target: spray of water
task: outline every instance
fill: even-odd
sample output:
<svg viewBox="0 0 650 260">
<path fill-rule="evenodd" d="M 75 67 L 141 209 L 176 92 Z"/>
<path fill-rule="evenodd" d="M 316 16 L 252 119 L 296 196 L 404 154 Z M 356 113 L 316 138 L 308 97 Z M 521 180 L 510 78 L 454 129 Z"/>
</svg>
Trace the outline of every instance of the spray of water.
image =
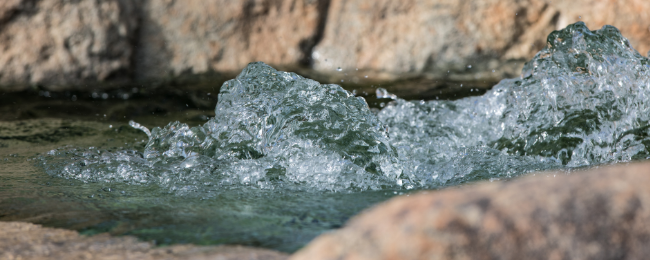
<svg viewBox="0 0 650 260">
<path fill-rule="evenodd" d="M 292 73 L 278 71 L 262 63 L 251 63 L 238 77 L 223 84 L 213 118 L 201 126 L 192 128 L 175 121 L 163 128 L 153 128 L 144 151 L 106 151 L 83 149 L 58 149 L 41 158 L 46 171 L 52 175 L 92 182 L 117 182 L 156 184 L 176 192 L 199 191 L 216 188 L 221 189 L 245 185 L 268 189 L 324 190 L 343 191 L 390 188 L 434 188 L 477 180 L 507 178 L 539 170 L 565 169 L 649 158 L 650 154 L 650 62 L 633 49 L 616 28 L 609 26 L 591 32 L 581 21 L 548 35 L 548 45 L 527 63 L 520 78 L 503 80 L 485 95 L 453 101 L 412 102 L 400 99 L 380 88 L 376 95 L 396 99 L 376 115 L 370 111 L 366 102 L 336 85 L 320 84 Z M 132 122 L 132 127 L 148 132 L 146 128 Z M 63 158 L 54 164 L 54 158 Z"/>
</svg>

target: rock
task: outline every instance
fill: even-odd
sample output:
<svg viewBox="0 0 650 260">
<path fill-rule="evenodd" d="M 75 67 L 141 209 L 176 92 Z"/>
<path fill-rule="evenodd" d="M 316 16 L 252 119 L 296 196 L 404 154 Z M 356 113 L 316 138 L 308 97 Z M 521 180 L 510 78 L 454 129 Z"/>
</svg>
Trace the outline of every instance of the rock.
<svg viewBox="0 0 650 260">
<path fill-rule="evenodd" d="M 137 21 L 133 2 L 125 0 L 87 1 L 41 0 L 9 0 L 0 4 L 0 79 L 0 84 L 5 90 L 25 88 L 29 85 L 42 85 L 51 90 L 70 89 L 71 86 L 79 86 L 89 83 L 109 81 L 129 80 L 134 36 Z"/>
<path fill-rule="evenodd" d="M 598 168 L 565 176 L 565 173 L 544 173 L 507 182 L 489 183 L 398 197 L 364 212 L 350 221 L 343 229 L 320 236 L 290 258 L 294 260 L 305 259 L 315 260 L 320 259 L 645 259 L 650 252 L 650 194 L 647 187 L 650 182 L 650 163 L 642 163 Z"/>
<path fill-rule="evenodd" d="M 213 259 L 232 260 L 239 259 L 262 260 L 275 260 L 286 259 L 288 255 L 270 250 L 250 248 L 241 246 L 205 246 L 201 247 L 189 245 L 177 245 L 165 247 L 154 247 L 151 243 L 141 242 L 132 237 L 112 237 L 108 235 L 98 235 L 89 237 L 80 235 L 74 231 L 42 227 L 34 224 L 18 222 L 0 222 L 0 259 L 137 259 Z"/>
<path fill-rule="evenodd" d="M 396 75 L 403 73 L 425 73 L 434 78 L 454 80 L 499 80 L 504 77 L 518 77 L 524 62 L 532 58 L 536 52 L 545 46 L 546 36 L 554 30 L 563 28 L 569 24 L 582 20 L 591 28 L 600 28 L 606 24 L 615 25 L 640 53 L 645 54 L 650 48 L 650 2 L 641 0 L 623 2 L 599 0 L 560 1 L 540 0 L 497 0 L 479 1 L 423 0 L 393 1 L 387 0 L 332 0 L 323 38 L 313 50 L 314 68 L 321 71 L 333 71 L 340 66 L 345 72 L 359 69 L 390 72 Z"/>
<path fill-rule="evenodd" d="M 254 1 L 208 0 L 169 1 L 152 0 L 143 5 L 142 24 L 136 60 L 136 74 L 138 78 L 154 78 L 162 76 L 173 76 L 185 73 L 198 73 L 213 71 L 240 72 L 249 62 L 260 61 L 273 65 L 300 64 L 305 58 L 303 53 L 310 53 L 315 43 L 319 41 L 323 28 L 328 1 L 318 0 L 258 0 Z"/>
<path fill-rule="evenodd" d="M 644 54 L 650 49 L 650 1 L 640 0 L 622 1 L 592 0 L 562 1 L 540 0 L 488 0 L 484 1 L 422 0 L 391 1 L 387 0 L 184 0 L 109 0 L 103 1 L 81 0 L 6 0 L 0 2 L 0 58 L 0 90 L 19 90 L 36 85 L 52 91 L 101 85 L 121 85 L 152 79 L 172 79 L 180 75 L 210 72 L 237 73 L 250 62 L 259 61 L 289 70 L 305 67 L 312 68 L 338 84 L 342 80 L 376 86 L 380 82 L 424 77 L 432 88 L 436 88 L 438 80 L 450 82 L 494 82 L 506 77 L 519 77 L 522 65 L 545 45 L 546 36 L 553 30 L 581 20 L 591 28 L 599 28 L 608 23 L 619 28 L 637 50 Z M 338 66 L 351 75 L 338 77 Z"/>
</svg>

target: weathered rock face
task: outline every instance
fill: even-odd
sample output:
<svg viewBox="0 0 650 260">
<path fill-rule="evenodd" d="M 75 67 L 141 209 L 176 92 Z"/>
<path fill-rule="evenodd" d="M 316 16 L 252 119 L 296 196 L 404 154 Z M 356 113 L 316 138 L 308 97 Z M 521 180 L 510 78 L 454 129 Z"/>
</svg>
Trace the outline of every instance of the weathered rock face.
<svg viewBox="0 0 650 260">
<path fill-rule="evenodd" d="M 302 250 L 293 255 L 291 259 L 526 259 L 645 259 L 650 252 L 650 197 L 647 186 L 650 181 L 650 163 L 605 167 L 567 176 L 560 173 L 547 173 L 510 182 L 493 183 L 399 197 L 365 212 L 351 220 L 342 230 L 320 236 Z"/>
<path fill-rule="evenodd" d="M 131 59 L 134 48 L 132 43 L 136 26 L 136 18 L 133 2 L 124 0 L 88 1 L 36 0 L 11 0 L 0 3 L 0 72 L 0 84 L 20 89 L 32 84 L 43 85 L 53 89 L 110 80 L 130 79 Z"/>
<path fill-rule="evenodd" d="M 34 84 L 53 90 L 101 82 L 165 78 L 187 73 L 199 73 L 211 71 L 238 72 L 250 62 L 261 61 L 276 66 L 291 67 L 308 65 L 323 73 L 334 73 L 338 67 L 354 74 L 357 68 L 363 73 L 355 76 L 376 75 L 375 80 L 390 80 L 399 77 L 426 74 L 427 78 L 456 81 L 492 81 L 518 76 L 524 63 L 546 44 L 544 39 L 551 31 L 583 19 L 590 28 L 599 28 L 606 24 L 614 25 L 627 37 L 635 48 L 644 54 L 650 49 L 650 2 L 645 0 L 617 1 L 595 0 L 562 1 L 540 0 L 488 0 L 482 1 L 424 0 L 391 1 L 387 0 L 189 0 L 185 1 L 163 0 L 78 0 L 8 0 L 0 2 L 0 86 L 21 89 Z"/>
<path fill-rule="evenodd" d="M 490 79 L 518 76 L 525 61 L 529 59 L 546 44 L 546 34 L 582 19 L 590 28 L 597 29 L 608 23 L 617 27 L 643 55 L 650 49 L 650 2 L 641 0 L 624 2 L 591 0 L 569 1 L 525 0 L 456 1 L 452 0 L 409 0 L 405 1 L 373 0 L 332 0 L 323 38 L 313 53 L 316 70 L 331 71 L 339 67 L 345 70 L 365 69 L 398 73 L 410 72 L 417 73 L 426 72 L 438 78 L 450 78 L 455 80 Z"/>
<path fill-rule="evenodd" d="M 249 62 L 260 61 L 275 65 L 300 64 L 304 58 L 304 53 L 309 53 L 319 39 L 325 17 L 320 14 L 327 11 L 328 1 L 308 0 L 261 0 L 257 1 L 203 0 L 175 1 L 149 0 L 143 6 L 143 17 L 136 66 L 136 75 L 140 78 L 153 78 L 169 75 L 177 75 L 185 72 L 198 73 L 209 71 L 241 71 Z"/>
<path fill-rule="evenodd" d="M 35 224 L 16 222 L 0 222 L 0 259 L 132 259 L 215 259 L 232 260 L 239 259 L 262 260 L 278 260 L 288 258 L 285 254 L 269 250 L 250 248 L 239 246 L 223 246 L 201 247 L 186 245 L 177 245 L 166 247 L 156 248 L 150 243 L 137 241 L 134 237 L 113 237 L 106 235 L 98 235 L 90 237 L 80 236 L 77 232 L 62 229 L 44 228 Z"/>
</svg>

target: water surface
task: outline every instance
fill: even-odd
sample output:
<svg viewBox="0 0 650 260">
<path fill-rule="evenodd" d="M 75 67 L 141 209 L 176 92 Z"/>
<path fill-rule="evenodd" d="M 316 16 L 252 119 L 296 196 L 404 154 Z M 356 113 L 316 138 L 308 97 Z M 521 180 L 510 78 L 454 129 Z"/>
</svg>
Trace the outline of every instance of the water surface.
<svg viewBox="0 0 650 260">
<path fill-rule="evenodd" d="M 45 120 L 10 122 L 0 127 L 6 168 L 0 176 L 3 180 L 2 220 L 21 219 L 56 226 L 79 229 L 88 234 L 106 231 L 115 234 L 130 234 L 160 243 L 237 244 L 261 246 L 292 252 L 320 233 L 339 227 L 362 209 L 396 195 L 423 189 L 437 189 L 484 180 L 502 180 L 541 170 L 562 170 L 568 173 L 574 169 L 634 160 L 646 160 L 650 155 L 650 100 L 650 62 L 633 49 L 615 27 L 607 26 L 592 32 L 581 22 L 548 35 L 548 46 L 527 63 L 520 78 L 503 80 L 484 94 L 455 100 L 407 101 L 379 87 L 372 103 L 337 85 L 320 83 L 293 73 L 279 71 L 263 63 L 252 63 L 235 78 L 221 85 L 213 115 L 197 107 L 193 121 L 177 120 L 171 116 L 154 120 L 141 117 L 128 125 L 85 121 Z"/>
</svg>

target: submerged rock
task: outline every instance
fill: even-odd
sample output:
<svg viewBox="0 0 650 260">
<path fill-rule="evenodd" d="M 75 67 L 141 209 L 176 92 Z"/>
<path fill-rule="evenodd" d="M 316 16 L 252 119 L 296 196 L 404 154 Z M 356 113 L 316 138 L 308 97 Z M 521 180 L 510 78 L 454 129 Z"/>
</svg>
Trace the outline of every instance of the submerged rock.
<svg viewBox="0 0 650 260">
<path fill-rule="evenodd" d="M 434 192 L 428 192 L 395 198 L 363 213 L 349 221 L 343 229 L 320 236 L 290 258 L 294 260 L 305 259 L 483 259 L 644 259 L 650 252 L 647 246 L 650 241 L 650 192 L 646 187 L 650 180 L 650 163 L 643 163 L 600 168 L 566 175 L 560 172 L 548 172 L 510 182 L 486 183 L 474 186 Z"/>
<path fill-rule="evenodd" d="M 0 222 L 0 259 L 133 259 L 216 259 L 231 260 L 240 259 L 263 260 L 275 260 L 286 259 L 287 255 L 276 251 L 239 246 L 210 246 L 176 245 L 158 248 L 147 242 L 141 242 L 133 237 L 112 237 L 108 235 L 83 236 L 74 231 L 51 228 L 45 228 L 34 224 L 18 222 Z"/>
</svg>

